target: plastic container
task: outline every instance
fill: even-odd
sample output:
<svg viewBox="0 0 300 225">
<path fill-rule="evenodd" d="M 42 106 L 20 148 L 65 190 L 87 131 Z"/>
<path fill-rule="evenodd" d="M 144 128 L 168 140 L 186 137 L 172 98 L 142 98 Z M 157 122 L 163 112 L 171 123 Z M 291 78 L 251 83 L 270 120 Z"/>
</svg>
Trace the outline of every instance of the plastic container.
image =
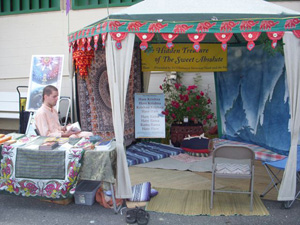
<svg viewBox="0 0 300 225">
<path fill-rule="evenodd" d="M 88 205 L 93 205 L 95 201 L 95 196 L 96 192 L 100 186 L 101 184 L 101 182 L 100 181 L 96 181 L 82 180 L 77 186 L 75 190 L 74 199 L 75 197 L 75 204 Z"/>
</svg>

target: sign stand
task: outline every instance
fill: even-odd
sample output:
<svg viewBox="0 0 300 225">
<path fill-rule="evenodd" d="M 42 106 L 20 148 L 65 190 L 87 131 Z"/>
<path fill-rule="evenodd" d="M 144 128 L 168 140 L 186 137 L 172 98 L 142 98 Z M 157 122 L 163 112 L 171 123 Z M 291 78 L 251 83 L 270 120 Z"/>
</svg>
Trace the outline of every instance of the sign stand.
<svg viewBox="0 0 300 225">
<path fill-rule="evenodd" d="M 31 111 L 30 114 L 28 121 L 28 122 L 25 134 L 28 135 L 38 135 L 36 131 L 36 129 L 34 117 L 35 116 L 33 111 Z"/>
</svg>

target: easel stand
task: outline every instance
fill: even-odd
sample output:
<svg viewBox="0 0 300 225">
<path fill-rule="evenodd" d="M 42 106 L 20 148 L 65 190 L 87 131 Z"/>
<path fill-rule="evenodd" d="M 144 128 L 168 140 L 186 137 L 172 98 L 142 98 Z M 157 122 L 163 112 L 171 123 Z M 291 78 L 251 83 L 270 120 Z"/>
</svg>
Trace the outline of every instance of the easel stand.
<svg viewBox="0 0 300 225">
<path fill-rule="evenodd" d="M 31 110 L 30 115 L 28 121 L 28 122 L 25 134 L 28 135 L 37 135 L 35 124 L 34 116 L 35 116 L 34 112 L 32 111 Z"/>
</svg>

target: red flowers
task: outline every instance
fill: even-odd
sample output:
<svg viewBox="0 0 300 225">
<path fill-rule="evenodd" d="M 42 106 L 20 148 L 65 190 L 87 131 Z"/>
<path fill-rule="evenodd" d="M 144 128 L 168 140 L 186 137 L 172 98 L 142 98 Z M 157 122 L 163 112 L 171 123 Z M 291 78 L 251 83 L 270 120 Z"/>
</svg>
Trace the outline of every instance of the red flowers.
<svg viewBox="0 0 300 225">
<path fill-rule="evenodd" d="M 202 91 L 200 91 L 196 85 L 191 85 L 187 87 L 179 82 L 174 84 L 172 81 L 167 79 L 160 87 L 163 91 L 165 95 L 165 109 L 162 113 L 166 119 L 166 125 L 167 127 L 174 123 L 182 123 L 185 117 L 188 117 L 189 121 L 198 121 L 204 124 L 208 124 L 212 122 L 214 117 L 212 112 L 210 108 L 211 99 Z"/>
<path fill-rule="evenodd" d="M 171 103 L 173 107 L 178 108 L 180 107 L 180 104 L 176 101 L 172 101 L 172 103 Z"/>
<path fill-rule="evenodd" d="M 178 90 L 182 85 L 179 83 L 175 83 L 175 88 Z"/>
<path fill-rule="evenodd" d="M 166 116 L 170 115 L 169 114 L 169 110 L 167 109 L 164 111 L 162 111 L 162 115 L 163 114 Z"/>
<path fill-rule="evenodd" d="M 189 100 L 189 96 L 187 95 L 182 95 L 180 94 L 179 96 L 181 101 L 186 102 L 190 101 Z"/>
<path fill-rule="evenodd" d="M 195 85 L 190 85 L 192 86 L 188 86 L 187 90 L 189 91 L 190 90 L 196 89 L 198 87 Z"/>
<path fill-rule="evenodd" d="M 208 119 L 212 119 L 214 117 L 212 116 L 214 115 L 211 114 L 207 115 L 206 119 L 207 118 Z"/>
</svg>

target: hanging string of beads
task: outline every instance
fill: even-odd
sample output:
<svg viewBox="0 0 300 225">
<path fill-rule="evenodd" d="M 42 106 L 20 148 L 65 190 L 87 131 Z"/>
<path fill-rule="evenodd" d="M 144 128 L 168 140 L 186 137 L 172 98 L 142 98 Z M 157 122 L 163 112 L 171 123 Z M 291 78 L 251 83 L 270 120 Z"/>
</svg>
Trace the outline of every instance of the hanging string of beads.
<svg viewBox="0 0 300 225">
<path fill-rule="evenodd" d="M 75 66 L 77 71 L 78 69 L 80 77 L 84 78 L 88 76 L 88 68 L 90 68 L 92 61 L 94 57 L 94 50 L 90 48 L 90 49 L 85 48 L 86 42 L 85 40 L 80 39 L 80 41 L 76 43 L 78 44 L 77 49 L 73 52 L 73 58 L 75 62 Z"/>
</svg>

